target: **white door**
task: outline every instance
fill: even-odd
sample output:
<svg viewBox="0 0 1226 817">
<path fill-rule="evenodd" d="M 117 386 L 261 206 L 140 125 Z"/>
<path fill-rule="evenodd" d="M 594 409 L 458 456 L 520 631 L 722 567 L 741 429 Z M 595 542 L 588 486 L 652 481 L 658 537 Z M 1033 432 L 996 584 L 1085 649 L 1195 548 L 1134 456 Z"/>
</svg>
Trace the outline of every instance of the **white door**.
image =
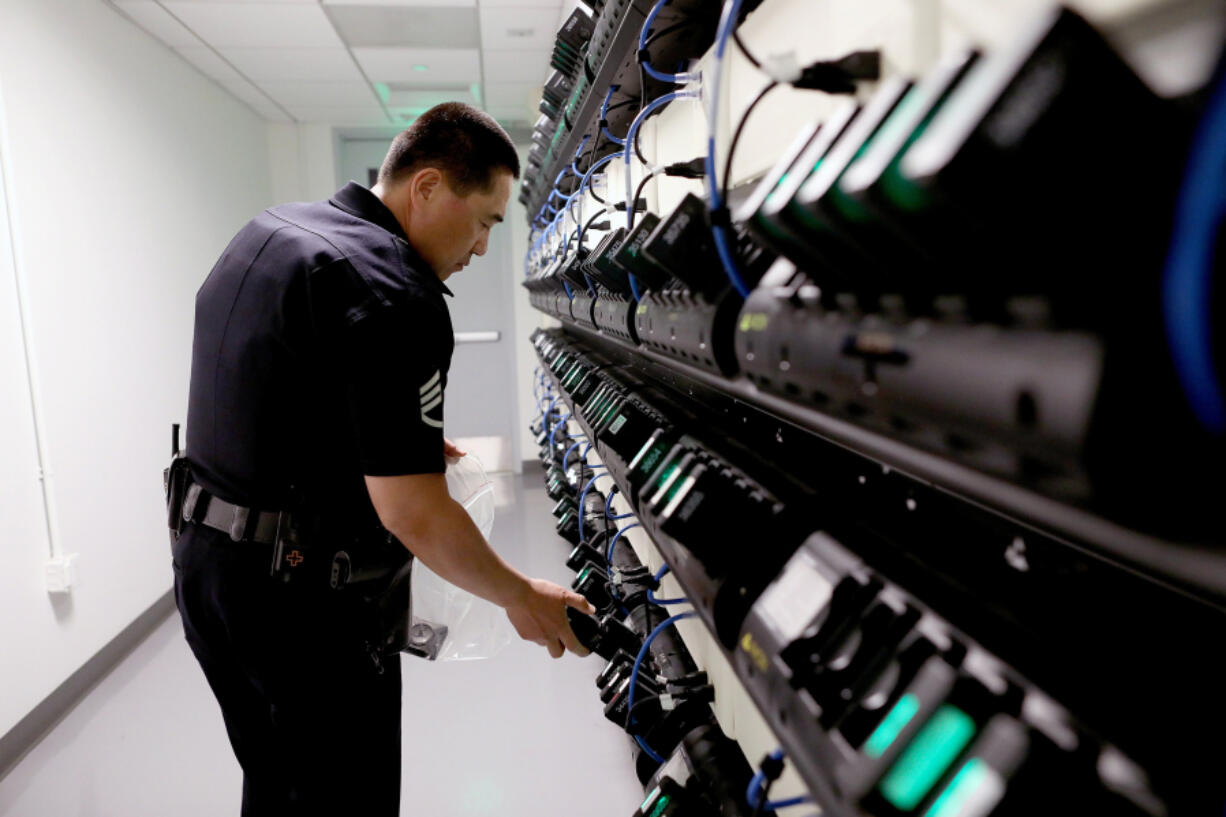
<svg viewBox="0 0 1226 817">
<path fill-rule="evenodd" d="M 505 224 L 494 227 L 486 255 L 474 258 L 465 271 L 453 275 L 446 283 L 456 296 L 448 300 L 457 341 L 445 401 L 445 433 L 460 446 L 477 454 L 488 471 L 512 471 L 519 448 L 519 424 L 515 379 L 516 364 L 514 356 L 512 287 L 516 282 L 511 258 L 511 226 Z M 341 184 L 351 180 L 369 186 L 391 139 L 341 139 L 338 163 Z"/>
</svg>

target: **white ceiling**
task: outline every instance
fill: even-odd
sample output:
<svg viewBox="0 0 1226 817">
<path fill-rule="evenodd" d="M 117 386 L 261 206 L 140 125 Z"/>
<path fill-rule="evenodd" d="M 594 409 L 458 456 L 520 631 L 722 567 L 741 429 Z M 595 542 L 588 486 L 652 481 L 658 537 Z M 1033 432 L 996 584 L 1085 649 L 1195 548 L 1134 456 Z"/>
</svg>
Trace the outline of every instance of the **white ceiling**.
<svg viewBox="0 0 1226 817">
<path fill-rule="evenodd" d="M 575 5 L 577 0 L 103 0 L 269 121 L 321 122 L 349 126 L 404 125 L 430 106 L 449 99 L 479 104 L 506 125 L 533 123 L 556 32 Z"/>
</svg>

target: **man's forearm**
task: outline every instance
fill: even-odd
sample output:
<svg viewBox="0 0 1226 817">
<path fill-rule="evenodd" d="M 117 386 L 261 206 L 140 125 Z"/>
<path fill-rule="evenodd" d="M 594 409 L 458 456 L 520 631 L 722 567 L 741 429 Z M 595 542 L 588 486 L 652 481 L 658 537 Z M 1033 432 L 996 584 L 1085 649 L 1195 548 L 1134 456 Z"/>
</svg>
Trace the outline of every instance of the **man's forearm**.
<svg viewBox="0 0 1226 817">
<path fill-rule="evenodd" d="M 463 507 L 448 497 L 428 514 L 392 532 L 412 553 L 434 572 L 456 586 L 503 607 L 508 607 L 517 602 L 527 590 L 527 579 L 503 560 L 489 545 Z"/>
</svg>

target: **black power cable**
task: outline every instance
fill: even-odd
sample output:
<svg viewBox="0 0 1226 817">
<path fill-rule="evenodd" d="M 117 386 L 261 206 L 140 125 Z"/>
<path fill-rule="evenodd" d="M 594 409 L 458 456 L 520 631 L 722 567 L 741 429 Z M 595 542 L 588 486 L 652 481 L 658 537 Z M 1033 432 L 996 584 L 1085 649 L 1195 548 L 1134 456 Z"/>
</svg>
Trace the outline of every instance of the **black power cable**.
<svg viewBox="0 0 1226 817">
<path fill-rule="evenodd" d="M 635 191 L 633 201 L 637 203 L 641 197 L 646 185 L 662 168 L 653 168 L 642 178 Z M 630 227 L 633 228 L 636 215 L 633 211 L 630 215 Z"/>
<path fill-rule="evenodd" d="M 607 207 L 609 203 L 601 197 L 596 191 L 595 186 L 595 180 L 593 177 L 592 182 L 588 187 L 587 190 L 597 202 Z"/>
<path fill-rule="evenodd" d="M 703 165 L 704 160 L 700 157 L 686 162 L 678 162 L 665 166 L 652 168 L 640 182 L 634 193 L 633 200 L 636 204 L 641 200 L 642 194 L 648 181 L 662 171 L 666 176 L 692 179 L 700 179 L 704 177 L 705 173 Z M 635 212 L 630 215 L 629 228 L 633 229 L 635 216 L 638 209 L 636 205 Z"/>
<path fill-rule="evenodd" d="M 736 149 L 749 118 L 754 109 L 769 93 L 781 84 L 776 80 L 771 80 L 758 94 L 749 105 L 742 115 L 735 130 L 727 152 L 722 175 L 721 192 L 721 200 L 726 202 L 728 197 L 733 160 Z"/>
<path fill-rule="evenodd" d="M 734 42 L 747 60 L 759 71 L 763 70 L 762 64 L 749 50 L 741 39 L 738 30 L 734 28 L 731 35 Z"/>
<path fill-rule="evenodd" d="M 594 135 L 591 139 L 591 146 L 588 151 L 587 156 L 586 168 L 590 169 L 595 159 L 597 151 L 601 144 L 602 139 L 604 139 L 603 128 L 606 120 L 602 120 L 596 126 Z M 606 110 L 606 114 L 610 111 L 633 104 L 636 100 L 630 98 L 612 105 Z M 602 204 L 607 206 L 609 204 L 595 192 L 594 187 L 590 187 L 589 190 L 595 199 Z"/>
<path fill-rule="evenodd" d="M 646 41 L 645 46 L 649 47 L 652 43 L 665 36 L 687 26 L 695 24 L 700 21 L 692 17 L 669 26 L 658 32 L 653 32 Z M 646 93 L 649 78 L 643 64 L 646 54 L 640 54 L 639 68 L 640 78 L 640 100 L 639 111 L 647 106 Z M 636 157 L 644 165 L 648 165 L 641 148 L 640 139 L 641 128 L 635 135 L 633 147 Z"/>
<path fill-rule="evenodd" d="M 591 141 L 591 146 L 588 152 L 588 160 L 586 166 L 589 170 L 595 160 L 595 156 L 604 138 L 603 130 L 606 120 L 602 120 L 596 125 L 595 133 Z M 612 105 L 606 110 L 606 114 L 610 111 L 633 104 L 635 100 L 631 98 Z M 608 202 L 597 193 L 593 184 L 588 189 L 591 194 L 600 204 L 608 206 Z"/>
<path fill-rule="evenodd" d="M 724 164 L 721 186 L 721 201 L 727 202 L 734 154 L 750 115 L 758 105 L 772 90 L 785 84 L 800 90 L 816 90 L 831 94 L 855 94 L 855 80 L 870 80 L 879 78 L 880 56 L 878 51 L 860 51 L 851 53 L 837 60 L 815 62 L 805 67 L 795 79 L 785 82 L 773 79 L 761 90 L 742 114 L 730 143 Z M 740 40 L 735 28 L 732 33 L 733 39 L 746 57 L 757 69 L 763 70 L 761 64 L 748 50 Z"/>
<path fill-rule="evenodd" d="M 702 21 L 699 17 L 687 16 L 686 18 L 676 23 L 674 23 L 658 31 L 653 31 L 648 37 L 645 43 L 648 47 L 653 43 L 672 33 L 683 28 L 695 25 Z"/>
<path fill-rule="evenodd" d="M 678 30 L 702 22 L 697 17 L 688 17 L 683 20 L 666 27 L 658 32 L 652 32 L 644 43 L 645 47 L 639 58 L 640 88 L 639 110 L 647 106 L 646 93 L 649 78 L 643 65 L 644 60 L 648 57 L 646 53 L 651 44 Z M 636 132 L 633 147 L 636 156 L 643 165 L 649 164 L 642 153 L 639 137 L 639 132 Z"/>
<path fill-rule="evenodd" d="M 583 245 L 583 238 L 586 233 L 592 226 L 595 220 L 607 214 L 604 210 L 600 210 L 589 219 L 581 228 L 577 234 L 577 248 L 582 249 Z"/>
</svg>

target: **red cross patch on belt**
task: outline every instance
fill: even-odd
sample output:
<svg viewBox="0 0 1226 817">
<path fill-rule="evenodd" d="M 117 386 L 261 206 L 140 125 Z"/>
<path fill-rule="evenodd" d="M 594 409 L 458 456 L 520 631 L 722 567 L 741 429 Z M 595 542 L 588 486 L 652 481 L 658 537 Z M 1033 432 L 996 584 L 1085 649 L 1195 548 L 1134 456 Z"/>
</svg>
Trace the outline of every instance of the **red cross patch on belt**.
<svg viewBox="0 0 1226 817">
<path fill-rule="evenodd" d="M 286 560 L 292 567 L 296 567 L 304 561 L 304 558 L 298 549 L 294 549 L 286 556 Z"/>
</svg>

